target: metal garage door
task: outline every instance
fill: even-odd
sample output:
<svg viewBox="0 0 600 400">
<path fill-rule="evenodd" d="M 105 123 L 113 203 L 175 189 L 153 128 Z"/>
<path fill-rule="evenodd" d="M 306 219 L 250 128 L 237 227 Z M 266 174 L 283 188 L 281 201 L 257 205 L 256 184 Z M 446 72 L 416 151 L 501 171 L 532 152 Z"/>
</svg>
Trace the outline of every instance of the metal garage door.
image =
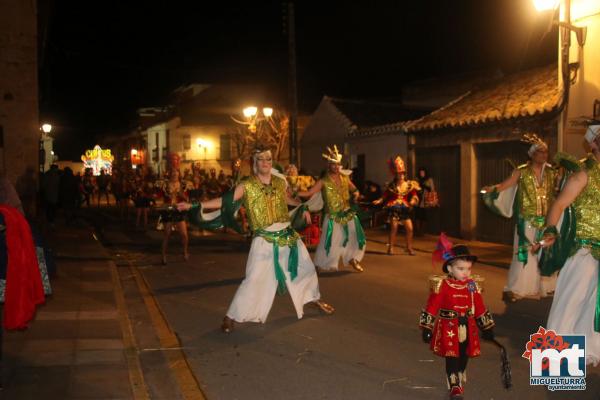
<svg viewBox="0 0 600 400">
<path fill-rule="evenodd" d="M 428 222 L 426 226 L 427 233 L 438 235 L 442 231 L 452 236 L 459 236 L 460 232 L 460 147 L 456 146 L 448 147 L 422 148 L 416 148 L 416 168 L 425 167 L 434 181 L 440 200 L 440 207 L 428 210 Z"/>
<path fill-rule="evenodd" d="M 500 142 L 481 144 L 475 146 L 478 174 L 478 188 L 488 185 L 499 183 L 508 177 L 512 173 L 513 168 L 507 160 L 512 160 L 517 166 L 527 161 L 527 145 L 517 141 L 508 141 L 506 142 Z M 484 206 L 482 201 L 478 201 L 477 225 L 476 234 L 478 240 L 509 244 L 513 244 L 514 226 L 514 221 L 495 215 Z"/>
</svg>

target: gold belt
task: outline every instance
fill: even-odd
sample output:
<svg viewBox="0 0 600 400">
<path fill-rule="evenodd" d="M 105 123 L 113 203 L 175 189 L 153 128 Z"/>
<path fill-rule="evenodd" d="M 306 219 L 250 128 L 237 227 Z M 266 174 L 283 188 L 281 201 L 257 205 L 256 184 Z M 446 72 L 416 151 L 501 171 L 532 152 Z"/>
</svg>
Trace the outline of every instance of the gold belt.
<svg viewBox="0 0 600 400">
<path fill-rule="evenodd" d="M 456 312 L 458 311 L 444 309 L 440 309 L 439 312 L 439 317 L 445 319 L 452 319 L 460 317 L 464 317 L 466 316 L 468 317 L 473 315 L 470 309 L 463 313 Z"/>
</svg>

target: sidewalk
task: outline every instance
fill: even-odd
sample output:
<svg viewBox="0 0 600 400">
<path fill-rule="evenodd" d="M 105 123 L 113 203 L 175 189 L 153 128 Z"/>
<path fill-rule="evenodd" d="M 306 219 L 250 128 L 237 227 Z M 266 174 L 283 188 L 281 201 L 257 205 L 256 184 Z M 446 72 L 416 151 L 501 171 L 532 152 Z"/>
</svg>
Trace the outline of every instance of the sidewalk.
<svg viewBox="0 0 600 400">
<path fill-rule="evenodd" d="M 0 399 L 42 399 L 46 400 L 111 399 L 206 400 L 182 352 L 178 338 L 168 325 L 139 271 L 132 267 L 123 254 L 111 253 L 112 247 L 104 247 L 91 224 L 111 224 L 112 218 L 97 211 L 82 210 L 77 227 L 58 224 L 56 229 L 44 235 L 55 256 L 57 275 L 51 278 L 53 293 L 39 309 L 28 329 L 21 332 L 5 332 L 3 341 L 2 378 L 4 390 L 0 390 Z M 116 234 L 118 240 L 130 240 L 118 227 Z"/>
<path fill-rule="evenodd" d="M 127 346 L 124 341 L 118 295 L 115 289 L 115 265 L 99 242 L 94 238 L 92 228 L 83 226 L 76 228 L 60 227 L 46 236 L 56 255 L 57 276 L 51 280 L 53 295 L 39 308 L 35 319 L 24 332 L 4 332 L 2 367 L 2 379 L 4 390 L 0 392 L 1 399 L 132 399 L 131 368 L 127 361 Z"/>
<path fill-rule="evenodd" d="M 448 237 L 455 244 L 463 244 L 467 245 L 472 253 L 478 256 L 478 262 L 503 268 L 509 268 L 512 258 L 513 251 L 512 246 L 503 244 L 474 241 L 468 241 L 458 238 Z M 386 251 L 385 245 L 388 241 L 388 231 L 381 228 L 368 228 L 366 231 L 367 241 L 377 244 L 376 250 L 382 245 L 381 251 Z M 438 240 L 438 236 L 428 235 L 414 237 L 414 249 L 421 252 L 433 253 Z M 399 232 L 396 241 L 396 252 L 399 254 L 404 254 L 406 245 L 404 235 Z"/>
</svg>

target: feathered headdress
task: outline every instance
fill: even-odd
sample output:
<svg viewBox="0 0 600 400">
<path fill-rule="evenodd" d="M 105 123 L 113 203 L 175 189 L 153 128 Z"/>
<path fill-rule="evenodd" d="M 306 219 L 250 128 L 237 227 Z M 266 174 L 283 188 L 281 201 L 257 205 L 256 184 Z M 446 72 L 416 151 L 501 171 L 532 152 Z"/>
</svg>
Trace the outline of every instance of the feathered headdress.
<svg viewBox="0 0 600 400">
<path fill-rule="evenodd" d="M 435 265 L 435 263 L 443 263 L 452 257 L 452 250 L 453 244 L 442 231 L 439 238 L 434 251 L 432 254 L 432 261 Z"/>
<path fill-rule="evenodd" d="M 442 268 L 444 272 L 448 272 L 447 268 L 449 263 L 456 259 L 464 259 L 473 262 L 477 261 L 477 256 L 471 254 L 467 246 L 461 244 L 455 245 L 450 241 L 443 231 L 440 235 L 436 248 L 432 255 L 432 263 L 439 262 L 443 263 Z"/>
<path fill-rule="evenodd" d="M 329 147 L 325 148 L 327 149 L 327 153 L 322 153 L 323 158 L 327 160 L 328 162 L 333 163 L 341 164 L 342 159 L 342 155 L 338 150 L 337 146 L 334 143 L 333 150 Z"/>
<path fill-rule="evenodd" d="M 527 143 L 531 145 L 530 149 L 528 151 L 528 155 L 531 156 L 538 150 L 542 148 L 548 149 L 548 145 L 539 137 L 534 133 L 532 133 L 534 132 L 524 133 L 521 139 L 522 142 Z"/>
<path fill-rule="evenodd" d="M 406 169 L 405 164 L 402 158 L 398 155 L 398 156 L 388 159 L 388 166 L 390 169 L 391 173 L 395 175 L 396 174 L 405 173 Z"/>
</svg>

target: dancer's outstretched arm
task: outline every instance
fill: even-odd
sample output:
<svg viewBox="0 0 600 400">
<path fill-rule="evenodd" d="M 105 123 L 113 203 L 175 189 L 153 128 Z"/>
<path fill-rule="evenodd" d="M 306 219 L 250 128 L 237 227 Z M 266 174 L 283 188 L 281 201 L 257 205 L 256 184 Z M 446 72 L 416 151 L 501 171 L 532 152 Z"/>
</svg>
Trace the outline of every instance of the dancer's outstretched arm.
<svg viewBox="0 0 600 400">
<path fill-rule="evenodd" d="M 515 169 L 511 175 L 506 179 L 502 182 L 498 184 L 490 186 L 487 186 L 482 189 L 486 191 L 486 192 L 490 192 L 494 190 L 494 188 L 499 192 L 501 192 L 517 184 L 520 177 L 521 172 L 517 169 Z"/>
<path fill-rule="evenodd" d="M 218 197 L 210 200 L 204 201 L 200 203 L 203 210 L 204 209 L 220 209 L 222 205 L 222 197 Z M 238 184 L 235 189 L 234 192 L 233 200 L 236 201 L 242 198 L 244 194 L 244 188 L 243 184 Z M 183 211 L 191 209 L 192 203 L 182 202 L 177 204 L 178 210 Z"/>
<path fill-rule="evenodd" d="M 310 197 L 317 193 L 317 192 L 321 191 L 323 185 L 323 181 L 322 180 L 318 180 L 316 184 L 308 190 L 306 191 L 300 191 L 296 194 L 301 197 Z"/>
</svg>

